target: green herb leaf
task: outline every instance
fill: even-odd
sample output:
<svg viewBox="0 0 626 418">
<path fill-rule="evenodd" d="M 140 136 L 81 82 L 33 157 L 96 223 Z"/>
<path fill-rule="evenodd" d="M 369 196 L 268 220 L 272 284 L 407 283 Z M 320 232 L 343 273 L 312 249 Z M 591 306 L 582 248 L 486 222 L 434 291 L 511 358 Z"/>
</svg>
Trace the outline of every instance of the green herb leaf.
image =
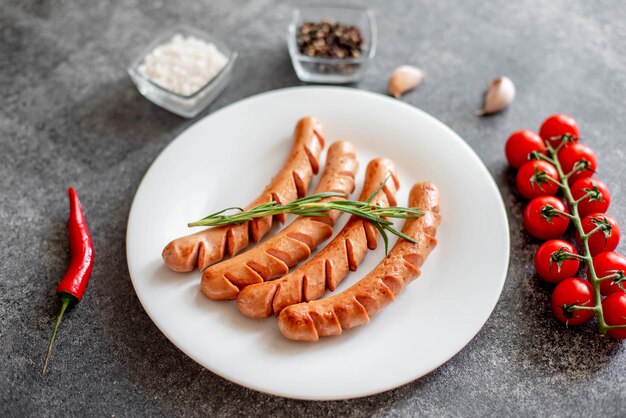
<svg viewBox="0 0 626 418">
<path fill-rule="evenodd" d="M 416 208 L 408 208 L 396 206 L 392 207 L 380 207 L 370 204 L 371 200 L 380 192 L 391 176 L 390 173 L 385 180 L 365 202 L 345 199 L 346 194 L 335 192 L 320 193 L 301 198 L 287 204 L 280 204 L 274 201 L 263 204 L 246 211 L 236 207 L 228 208 L 211 214 L 198 221 L 189 223 L 189 227 L 202 226 L 219 226 L 231 224 L 240 224 L 256 218 L 281 214 L 290 214 L 313 217 L 326 216 L 328 211 L 337 210 L 357 216 L 372 223 L 382 235 L 385 243 L 385 252 L 389 251 L 387 231 L 401 238 L 415 243 L 416 241 L 394 228 L 393 222 L 386 218 L 414 219 L 422 216 L 424 212 Z M 238 210 L 238 212 L 227 214 L 231 210 Z M 341 200 L 331 198 L 342 198 Z"/>
</svg>

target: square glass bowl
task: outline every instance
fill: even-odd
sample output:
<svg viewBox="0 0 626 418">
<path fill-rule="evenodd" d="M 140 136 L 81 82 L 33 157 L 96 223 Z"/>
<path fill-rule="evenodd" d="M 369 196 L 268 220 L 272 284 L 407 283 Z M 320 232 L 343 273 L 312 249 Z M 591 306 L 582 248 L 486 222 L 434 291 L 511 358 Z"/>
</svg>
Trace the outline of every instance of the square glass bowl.
<svg viewBox="0 0 626 418">
<path fill-rule="evenodd" d="M 218 97 L 230 81 L 233 65 L 238 55 L 218 39 L 205 32 L 184 26 L 180 26 L 171 29 L 157 37 L 139 56 L 128 69 L 128 73 L 142 95 L 155 104 L 171 112 L 183 117 L 192 118 L 196 116 L 214 100 Z M 192 95 L 182 95 L 162 87 L 140 73 L 138 69 L 147 55 L 160 45 L 169 42 L 177 33 L 186 37 L 193 36 L 206 42 L 214 44 L 218 50 L 228 58 L 227 63 L 218 74 Z"/>
<path fill-rule="evenodd" d="M 292 64 L 299 79 L 305 82 L 335 84 L 353 83 L 359 80 L 363 69 L 366 65 L 375 55 L 377 40 L 377 31 L 374 13 L 371 9 L 352 7 L 307 7 L 295 10 L 288 31 L 288 48 Z M 328 58 L 307 56 L 299 51 L 296 38 L 299 26 L 305 22 L 318 22 L 324 19 L 331 19 L 343 24 L 356 26 L 361 30 L 364 46 L 361 57 L 356 58 Z"/>
</svg>

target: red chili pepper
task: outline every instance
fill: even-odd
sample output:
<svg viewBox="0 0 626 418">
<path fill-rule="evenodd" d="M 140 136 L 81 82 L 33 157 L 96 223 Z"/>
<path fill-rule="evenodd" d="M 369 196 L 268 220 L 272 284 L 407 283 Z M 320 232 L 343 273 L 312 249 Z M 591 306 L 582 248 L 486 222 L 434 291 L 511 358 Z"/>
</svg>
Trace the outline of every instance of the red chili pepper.
<svg viewBox="0 0 626 418">
<path fill-rule="evenodd" d="M 72 302 L 79 302 L 82 298 L 91 274 L 94 260 L 94 252 L 91 237 L 85 219 L 83 210 L 79 199 L 74 188 L 69 188 L 68 192 L 70 204 L 70 212 L 68 222 L 68 228 L 71 258 L 69 267 L 67 272 L 58 285 L 56 291 L 60 298 L 62 305 L 49 345 L 41 375 L 45 375 L 51 353 L 53 343 L 59 326 L 66 310 Z"/>
</svg>

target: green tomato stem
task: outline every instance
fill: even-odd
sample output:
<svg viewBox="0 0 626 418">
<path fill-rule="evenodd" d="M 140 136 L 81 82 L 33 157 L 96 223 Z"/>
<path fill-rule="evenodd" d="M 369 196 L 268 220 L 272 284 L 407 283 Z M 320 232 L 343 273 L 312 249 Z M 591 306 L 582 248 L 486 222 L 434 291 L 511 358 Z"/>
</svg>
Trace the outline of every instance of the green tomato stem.
<svg viewBox="0 0 626 418">
<path fill-rule="evenodd" d="M 554 209 L 554 212 L 564 216 L 570 219 L 573 219 L 574 217 L 575 216 L 566 212 L 561 211 L 557 209 Z"/>
<path fill-rule="evenodd" d="M 603 281 L 613 280 L 618 278 L 622 276 L 621 275 L 620 273 L 616 273 L 600 278 L 597 279 L 602 282 Z"/>
<path fill-rule="evenodd" d="M 554 160 L 553 159 L 546 156 L 542 154 L 537 153 L 536 155 L 535 153 L 537 159 L 541 160 L 546 161 L 552 164 L 554 164 Z"/>
<path fill-rule="evenodd" d="M 593 311 L 597 311 L 597 307 L 596 306 L 590 307 L 592 306 L 574 305 L 569 308 L 570 309 L 573 311 L 582 310 Z"/>
<path fill-rule="evenodd" d="M 587 191 L 585 194 L 575 201 L 577 205 L 578 204 L 593 194 L 593 192 L 591 191 Z"/>
<path fill-rule="evenodd" d="M 577 254 L 567 253 L 567 257 L 570 258 L 570 257 L 574 259 L 583 260 L 581 261 L 586 261 L 587 258 L 585 256 Z"/>
<path fill-rule="evenodd" d="M 564 188 L 563 183 L 557 180 L 556 180 L 549 176 L 546 176 L 547 180 L 555 184 L 561 188 Z"/>
<path fill-rule="evenodd" d="M 597 276 L 593 264 L 588 241 L 590 237 L 599 227 L 586 234 L 583 229 L 580 215 L 578 209 L 579 200 L 574 199 L 568 181 L 562 181 L 561 188 L 572 210 L 570 217 L 581 240 L 583 253 L 579 258 L 584 261 L 587 267 L 588 278 L 591 283 L 594 290 L 594 296 L 595 307 L 590 307 L 578 306 L 572 308 L 590 310 L 594 310 L 600 334 L 604 335 L 608 329 L 613 329 L 606 324 L 603 313 L 600 286 L 601 281 Z M 555 150 L 548 142 L 547 147 L 551 162 L 555 166 L 560 179 L 567 179 L 571 172 L 566 175 L 557 157 L 557 153 L 569 139 L 563 138 L 561 143 Z"/>
<path fill-rule="evenodd" d="M 598 226 L 592 230 L 588 233 L 580 236 L 582 240 L 582 236 L 583 237 L 587 239 L 592 235 L 597 232 L 603 229 L 602 228 L 601 226 L 600 226 Z"/>
</svg>

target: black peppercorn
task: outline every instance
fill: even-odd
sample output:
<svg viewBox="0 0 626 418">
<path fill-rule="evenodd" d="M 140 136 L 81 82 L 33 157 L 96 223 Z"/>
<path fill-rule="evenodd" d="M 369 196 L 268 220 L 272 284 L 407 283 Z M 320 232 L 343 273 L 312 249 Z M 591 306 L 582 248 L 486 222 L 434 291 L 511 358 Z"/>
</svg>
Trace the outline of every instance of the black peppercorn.
<svg viewBox="0 0 626 418">
<path fill-rule="evenodd" d="M 325 19 L 320 22 L 305 22 L 300 25 L 297 32 L 296 39 L 299 50 L 302 54 L 313 57 L 338 58 L 338 59 L 351 58 L 359 58 L 362 54 L 364 48 L 364 44 L 362 34 L 359 28 L 355 26 L 343 24 L 330 19 Z"/>
</svg>

